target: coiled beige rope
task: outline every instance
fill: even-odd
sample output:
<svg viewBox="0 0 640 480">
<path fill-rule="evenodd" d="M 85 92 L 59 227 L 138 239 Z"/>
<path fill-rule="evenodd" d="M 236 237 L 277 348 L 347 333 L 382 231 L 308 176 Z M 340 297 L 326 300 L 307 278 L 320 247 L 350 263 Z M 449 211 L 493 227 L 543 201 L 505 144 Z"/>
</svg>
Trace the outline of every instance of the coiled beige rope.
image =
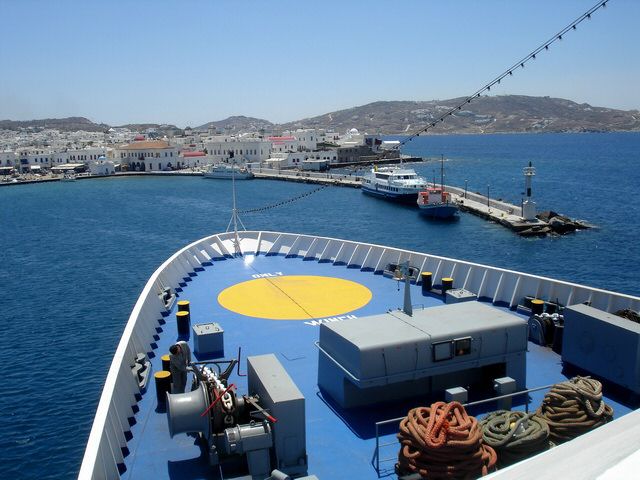
<svg viewBox="0 0 640 480">
<path fill-rule="evenodd" d="M 605 424 L 613 419 L 613 409 L 602 400 L 602 384 L 598 381 L 589 377 L 582 377 L 578 376 L 566 381 L 554 385 L 545 397 L 542 404 L 536 413 L 544 418 L 549 426 L 551 440 L 555 443 L 561 443 L 572 439 L 590 430 Z"/>
</svg>

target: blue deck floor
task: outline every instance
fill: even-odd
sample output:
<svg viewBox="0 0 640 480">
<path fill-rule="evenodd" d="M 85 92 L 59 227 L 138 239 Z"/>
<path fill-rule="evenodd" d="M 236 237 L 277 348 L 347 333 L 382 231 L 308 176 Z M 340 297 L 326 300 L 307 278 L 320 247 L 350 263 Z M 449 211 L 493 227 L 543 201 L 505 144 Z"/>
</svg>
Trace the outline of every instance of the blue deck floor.
<svg viewBox="0 0 640 480">
<path fill-rule="evenodd" d="M 225 309 L 217 302 L 217 295 L 227 287 L 252 279 L 254 274 L 281 272 L 286 275 L 316 275 L 334 277 L 355 281 L 369 288 L 373 295 L 370 302 L 357 310 L 343 313 L 360 317 L 382 313 L 402 306 L 403 290 L 395 280 L 356 269 L 294 258 L 261 255 L 248 262 L 241 258 L 215 262 L 193 277 L 178 295 L 180 299 L 189 300 L 191 305 L 191 325 L 218 322 L 224 330 L 225 358 L 235 358 L 242 346 L 241 374 L 246 370 L 246 356 L 274 353 L 306 398 L 306 435 L 309 472 L 323 479 L 348 478 L 378 478 L 372 463 L 375 446 L 374 422 L 404 415 L 416 402 L 348 412 L 342 411 L 319 393 L 317 383 L 318 352 L 313 343 L 318 339 L 319 327 L 316 322 L 306 320 L 268 320 L 244 316 Z M 152 379 L 139 405 L 132 429 L 122 479 L 178 479 L 233 478 L 229 475 L 222 476 L 217 468 L 210 467 L 194 437 L 182 433 L 170 439 L 165 411 L 157 407 L 155 387 Z M 530 343 L 527 358 L 527 386 L 531 388 L 564 380 L 560 357 L 550 350 Z M 162 328 L 152 362 L 154 371 L 162 370 L 160 358 L 177 339 L 175 306 Z M 424 304 L 425 308 L 443 304 L 439 298 L 422 295 L 420 286 L 411 285 L 413 304 Z M 247 393 L 246 377 L 238 377 L 234 371 L 229 380 L 237 385 L 239 394 Z M 381 475 L 395 478 L 392 460 L 381 463 Z M 390 446 L 381 449 L 381 460 L 397 456 L 397 447 Z M 618 417 L 630 409 L 608 398 Z M 531 409 L 540 404 L 545 392 L 532 394 Z M 393 428 L 380 440 L 384 443 L 395 441 Z"/>
</svg>

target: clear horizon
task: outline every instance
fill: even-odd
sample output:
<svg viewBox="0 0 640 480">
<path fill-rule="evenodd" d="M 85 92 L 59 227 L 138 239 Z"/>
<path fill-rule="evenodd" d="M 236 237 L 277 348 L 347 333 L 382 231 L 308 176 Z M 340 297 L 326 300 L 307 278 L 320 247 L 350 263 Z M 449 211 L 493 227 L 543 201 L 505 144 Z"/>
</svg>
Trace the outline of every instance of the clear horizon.
<svg viewBox="0 0 640 480">
<path fill-rule="evenodd" d="M 288 0 L 275 4 L 261 2 L 201 1 L 90 2 L 27 0 L 19 2 L 0 0 L 5 26 L 0 61 L 4 67 L 0 82 L 0 119 L 25 120 L 76 116 L 111 125 L 134 123 L 165 123 L 192 127 L 234 116 L 256 117 L 280 124 L 380 101 L 425 101 L 461 97 L 472 93 L 549 38 L 595 4 L 594 0 L 541 1 L 534 4 L 501 0 L 445 2 L 400 1 L 392 6 L 383 1 L 310 4 Z M 640 33 L 634 24 L 640 16 L 640 1 L 610 0 L 608 4 L 550 48 L 491 91 L 495 95 L 551 96 L 600 107 L 630 110 L 640 109 L 640 65 L 636 62 Z"/>
</svg>

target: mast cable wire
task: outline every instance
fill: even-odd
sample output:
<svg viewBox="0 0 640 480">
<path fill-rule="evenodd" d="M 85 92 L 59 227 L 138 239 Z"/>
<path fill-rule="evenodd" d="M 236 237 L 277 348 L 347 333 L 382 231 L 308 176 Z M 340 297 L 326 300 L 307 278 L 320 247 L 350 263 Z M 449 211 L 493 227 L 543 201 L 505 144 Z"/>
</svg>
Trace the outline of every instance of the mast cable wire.
<svg viewBox="0 0 640 480">
<path fill-rule="evenodd" d="M 610 0 L 600 0 L 592 7 L 526 56 L 519 60 L 506 70 L 472 94 L 465 98 L 465 100 L 452 108 L 442 115 L 436 120 L 402 140 L 399 143 L 388 151 L 397 150 L 415 138 L 431 129 L 459 110 L 465 105 L 470 103 L 481 96 L 483 92 L 490 91 L 492 86 L 501 83 L 502 79 L 513 75 L 513 71 L 519 68 L 524 68 L 525 64 L 530 61 L 536 59 L 536 55 L 543 51 L 548 51 L 550 46 L 557 41 L 560 41 L 566 33 L 572 30 L 576 30 L 578 25 L 585 20 L 591 19 L 591 15 L 598 10 L 605 7 Z M 329 187 L 325 185 L 295 197 L 273 204 L 264 207 L 242 210 L 237 210 L 234 206 L 235 214 L 232 218 L 232 222 L 239 214 L 255 213 L 267 211 L 301 199 Z M 386 152 L 379 156 L 380 160 L 385 157 Z"/>
<path fill-rule="evenodd" d="M 389 151 L 398 150 L 405 144 L 434 127 L 439 123 L 444 122 L 445 118 L 452 115 L 463 106 L 480 97 L 483 92 L 490 91 L 492 86 L 499 84 L 504 77 L 512 76 L 514 71 L 519 68 L 524 68 L 525 64 L 530 61 L 536 59 L 536 55 L 543 51 L 548 51 L 550 46 L 557 41 L 561 41 L 566 33 L 572 30 L 577 30 L 577 25 L 586 20 L 591 19 L 591 15 L 598 10 L 605 7 L 610 0 L 600 0 L 592 7 L 553 36 L 534 50 L 489 82 L 469 96 L 462 102 L 458 104 L 439 117 L 437 120 L 433 121 L 426 126 L 407 137 Z M 381 158 L 385 158 L 383 153 Z"/>
<path fill-rule="evenodd" d="M 239 214 L 243 214 L 261 212 L 265 211 L 285 205 L 296 201 L 320 191 L 328 187 L 330 185 L 324 185 L 322 186 L 286 200 L 262 207 L 244 210 L 238 211 Z"/>
</svg>

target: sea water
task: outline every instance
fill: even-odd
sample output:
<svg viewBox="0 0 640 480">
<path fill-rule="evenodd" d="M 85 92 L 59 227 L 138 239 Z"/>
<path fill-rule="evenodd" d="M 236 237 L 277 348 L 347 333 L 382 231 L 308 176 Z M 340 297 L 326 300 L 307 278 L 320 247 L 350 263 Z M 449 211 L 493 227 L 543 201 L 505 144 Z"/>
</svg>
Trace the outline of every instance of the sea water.
<svg viewBox="0 0 640 480">
<path fill-rule="evenodd" d="M 196 239 L 226 230 L 231 214 L 231 181 L 184 177 L 126 177 L 16 186 L 0 188 L 0 276 L 3 340 L 0 357 L 3 373 L 0 383 L 0 469 L 3 478 L 69 478 L 77 475 L 99 397 L 115 349 L 132 308 L 149 276 L 172 253 Z M 531 161 L 538 172 L 533 181 L 533 194 L 539 210 L 552 210 L 593 223 L 599 228 L 561 237 L 523 239 L 503 227 L 465 213 L 455 222 L 437 222 L 421 217 L 417 209 L 366 196 L 357 189 L 330 187 L 284 206 L 240 216 L 247 229 L 305 233 L 382 244 L 508 268 L 632 294 L 640 296 L 640 249 L 638 245 L 640 206 L 637 197 L 640 161 L 640 133 L 560 134 L 419 137 L 405 146 L 404 153 L 445 159 L 445 182 L 485 194 L 520 204 L 524 187 L 522 169 Z M 278 203 L 316 189 L 316 185 L 257 180 L 237 182 L 239 209 L 250 209 Z M 440 161 L 412 165 L 424 176 L 440 178 Z"/>
</svg>

